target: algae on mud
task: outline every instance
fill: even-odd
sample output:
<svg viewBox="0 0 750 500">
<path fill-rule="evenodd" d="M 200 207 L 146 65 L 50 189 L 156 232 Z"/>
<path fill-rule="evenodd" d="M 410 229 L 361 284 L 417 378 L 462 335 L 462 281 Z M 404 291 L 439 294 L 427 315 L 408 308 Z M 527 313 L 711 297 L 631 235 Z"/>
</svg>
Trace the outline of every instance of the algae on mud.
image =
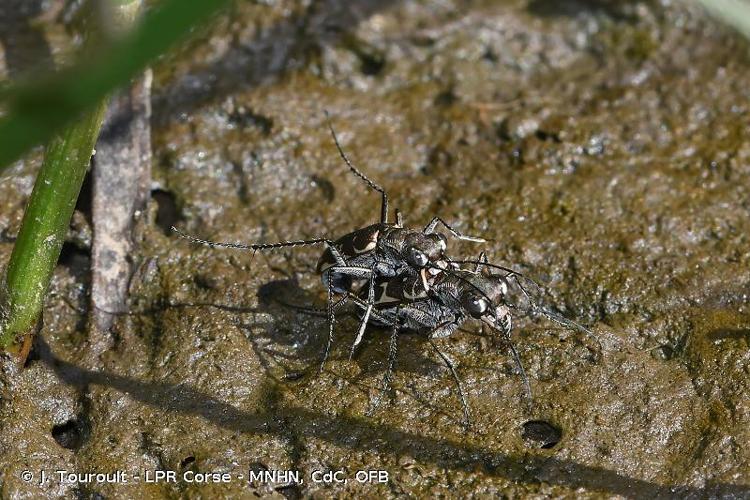
<svg viewBox="0 0 750 500">
<path fill-rule="evenodd" d="M 330 110 L 349 158 L 382 185 L 413 227 L 439 214 L 468 233 L 487 235 L 490 260 L 518 268 L 545 283 L 550 306 L 591 326 L 604 345 L 601 357 L 584 337 L 539 319 L 518 317 L 515 339 L 535 391 L 536 406 L 527 412 L 509 353 L 472 328 L 440 342 L 456 363 L 471 407 L 476 431 L 464 434 L 452 379 L 428 346 L 413 334 L 400 338 L 394 398 L 370 418 L 364 414 L 378 390 L 388 347 L 382 332 L 370 331 L 357 358 L 347 361 L 357 321 L 341 320 L 331 361 L 320 376 L 315 373 L 327 332 L 325 320 L 278 304 L 321 305 L 325 296 L 314 271 L 318 249 L 257 255 L 197 248 L 169 236 L 152 221 L 144 224 L 130 311 L 115 322 L 116 345 L 91 366 L 77 308 L 84 309 L 87 284 L 78 260 L 57 267 L 36 357 L 24 371 L 4 374 L 2 384 L 20 396 L 2 400 L 0 441 L 3 496 L 98 494 L 117 498 L 136 495 L 194 497 L 259 494 L 292 496 L 546 496 L 694 498 L 750 495 L 748 301 L 750 143 L 746 137 L 749 65 L 746 42 L 692 7 L 666 2 L 337 2 L 320 5 L 291 1 L 240 4 L 211 32 L 156 68 L 154 87 L 154 168 L 162 213 L 173 213 L 187 230 L 213 239 L 253 241 L 342 234 L 377 219 L 378 200 L 347 174 L 325 129 L 322 109 Z M 301 470 L 304 484 L 219 484 L 32 485 L 18 479 L 21 469 L 152 470 L 208 471 Z M 18 176 L 0 184 L 0 221 L 6 229 L 18 216 L 33 165 L 25 161 Z M 307 479 L 313 470 L 386 469 L 391 476 L 386 484 L 317 484 Z M 550 449 L 523 433 L 543 421 L 562 435 Z M 56 441 L 52 429 L 79 429 L 80 439 Z M 451 241 L 453 254 L 473 255 L 477 248 Z M 0 251 L 4 263 L 10 247 L 6 230 Z"/>
</svg>

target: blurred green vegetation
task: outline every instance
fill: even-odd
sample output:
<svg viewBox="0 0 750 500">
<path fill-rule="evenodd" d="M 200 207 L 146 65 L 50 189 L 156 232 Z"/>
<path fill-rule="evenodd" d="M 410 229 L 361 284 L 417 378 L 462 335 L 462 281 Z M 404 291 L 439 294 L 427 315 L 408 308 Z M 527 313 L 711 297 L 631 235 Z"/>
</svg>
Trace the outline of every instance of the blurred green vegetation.
<svg viewBox="0 0 750 500">
<path fill-rule="evenodd" d="M 125 84 L 142 70 L 152 61 L 190 33 L 193 27 L 208 20 L 219 10 L 229 4 L 231 0 L 164 0 L 148 11 L 133 31 L 91 52 L 71 66 L 49 76 L 23 81 L 0 92 L 0 102 L 6 113 L 0 121 L 0 170 L 5 168 L 34 146 L 45 143 L 65 126 L 92 108 L 116 88 Z M 114 0 L 120 4 L 125 0 Z"/>
</svg>

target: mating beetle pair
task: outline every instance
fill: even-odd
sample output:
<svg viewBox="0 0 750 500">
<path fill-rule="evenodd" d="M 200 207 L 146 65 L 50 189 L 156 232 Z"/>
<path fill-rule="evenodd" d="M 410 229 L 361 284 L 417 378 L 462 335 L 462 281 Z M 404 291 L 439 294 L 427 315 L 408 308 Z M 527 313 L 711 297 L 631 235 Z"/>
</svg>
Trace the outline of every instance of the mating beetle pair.
<svg viewBox="0 0 750 500">
<path fill-rule="evenodd" d="M 435 216 L 422 230 L 405 228 L 400 212 L 396 211 L 396 223 L 388 222 L 388 198 L 385 190 L 362 173 L 350 162 L 340 145 L 334 129 L 329 123 L 330 131 L 340 156 L 351 171 L 382 197 L 380 222 L 353 231 L 336 240 L 324 238 L 253 244 L 223 243 L 197 238 L 172 228 L 180 236 L 194 242 L 208 246 L 251 250 L 255 251 L 319 244 L 327 246 L 319 260 L 317 270 L 327 290 L 328 339 L 321 364 L 321 369 L 329 356 L 334 336 L 335 310 L 346 302 L 353 302 L 361 311 L 361 321 L 351 352 L 361 343 L 367 324 L 383 325 L 391 330 L 387 368 L 383 380 L 383 395 L 389 386 L 396 358 L 398 334 L 404 331 L 415 331 L 426 335 L 431 345 L 449 369 L 456 382 L 463 407 L 464 419 L 469 424 L 468 406 L 453 364 L 431 340 L 451 335 L 469 318 L 476 319 L 498 332 L 508 342 L 530 398 L 530 387 L 518 354 L 510 341 L 511 315 L 505 299 L 509 280 L 513 279 L 528 297 L 518 278 L 528 279 L 511 270 L 488 263 L 483 252 L 478 260 L 454 261 L 446 254 L 447 238 L 434 230 L 441 223 L 455 238 L 480 243 L 485 239 L 461 234 L 440 218 Z M 576 324 L 541 308 L 542 313 L 558 322 L 590 332 Z M 482 267 L 500 269 L 503 275 L 484 274 Z M 474 270 L 462 269 L 458 265 L 474 263 Z M 334 295 L 344 296 L 334 304 Z"/>
</svg>

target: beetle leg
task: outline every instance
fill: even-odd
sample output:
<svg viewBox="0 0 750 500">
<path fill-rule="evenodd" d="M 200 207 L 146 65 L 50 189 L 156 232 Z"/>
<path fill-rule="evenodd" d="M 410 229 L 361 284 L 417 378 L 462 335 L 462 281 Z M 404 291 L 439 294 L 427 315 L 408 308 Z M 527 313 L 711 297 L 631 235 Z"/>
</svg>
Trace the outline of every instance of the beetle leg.
<svg viewBox="0 0 750 500">
<path fill-rule="evenodd" d="M 341 266 L 336 265 L 328 269 L 327 271 L 332 271 L 358 278 L 366 278 L 372 275 L 372 269 L 364 267 L 343 265 Z"/>
<path fill-rule="evenodd" d="M 285 302 L 278 299 L 275 299 L 280 305 L 312 316 L 323 317 L 327 317 L 327 308 L 311 307 L 294 304 Z M 349 296 L 345 295 L 332 304 L 334 311 L 338 309 L 349 301 Z"/>
<path fill-rule="evenodd" d="M 526 395 L 529 406 L 533 405 L 533 398 L 530 383 L 522 364 L 520 356 L 513 343 L 511 338 L 512 324 L 511 314 L 507 313 L 497 319 L 497 325 L 501 330 L 502 337 L 507 343 L 510 349 L 516 365 L 523 380 Z"/>
<path fill-rule="evenodd" d="M 447 223 L 440 217 L 436 216 L 426 225 L 423 231 L 425 234 L 429 234 L 433 232 L 438 223 L 440 223 L 455 237 L 461 240 L 470 241 L 480 243 L 487 242 L 484 238 L 472 236 L 464 235 L 455 229 Z"/>
<path fill-rule="evenodd" d="M 382 380 L 381 391 L 373 404 L 366 414 L 371 415 L 377 408 L 390 387 L 391 382 L 396 360 L 397 352 L 397 345 L 399 329 L 398 325 L 393 325 L 391 330 L 386 371 Z"/>
<path fill-rule="evenodd" d="M 481 269 L 483 265 L 488 263 L 488 260 L 485 252 L 484 251 L 480 252 L 480 253 L 475 266 L 474 272 L 476 273 L 480 272 Z"/>
<path fill-rule="evenodd" d="M 319 375 L 323 370 L 324 366 L 329 356 L 330 351 L 334 338 L 334 329 L 335 315 L 333 303 L 333 285 L 329 279 L 327 286 L 327 317 L 329 329 L 327 342 L 319 370 Z"/>
<path fill-rule="evenodd" d="M 349 359 L 352 359 L 355 349 L 362 341 L 367 324 L 374 305 L 375 291 L 375 266 L 372 267 L 369 281 L 367 305 L 356 337 L 351 347 Z"/>
<path fill-rule="evenodd" d="M 333 281 L 330 277 L 330 272 L 335 272 L 361 278 L 370 277 L 372 281 L 373 274 L 371 269 L 355 266 L 334 266 L 328 269 L 328 279 L 324 280 L 327 288 L 327 314 L 329 329 L 327 342 L 322 361 L 320 366 L 319 373 L 323 370 L 325 363 L 328 359 L 334 338 L 334 331 L 335 315 L 333 301 L 333 296 L 334 290 L 333 285 Z"/>
<path fill-rule="evenodd" d="M 431 331 L 428 337 L 430 339 L 443 338 L 447 337 L 451 335 L 458 329 L 459 325 L 458 321 L 453 321 L 438 326 L 438 327 Z"/>
<path fill-rule="evenodd" d="M 451 373 L 456 385 L 462 406 L 464 419 L 464 424 L 467 430 L 469 429 L 471 425 L 469 409 L 461 384 L 461 382 L 456 371 L 453 363 L 448 356 L 441 352 L 430 336 L 428 340 L 430 344 L 440 357 Z"/>
</svg>

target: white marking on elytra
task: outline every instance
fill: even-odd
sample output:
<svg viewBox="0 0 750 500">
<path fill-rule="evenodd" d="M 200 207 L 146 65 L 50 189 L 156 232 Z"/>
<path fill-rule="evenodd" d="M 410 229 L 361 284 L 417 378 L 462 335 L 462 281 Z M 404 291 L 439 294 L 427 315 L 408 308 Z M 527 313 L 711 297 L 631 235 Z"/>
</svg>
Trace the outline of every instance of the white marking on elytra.
<svg viewBox="0 0 750 500">
<path fill-rule="evenodd" d="M 384 303 L 390 301 L 395 301 L 400 302 L 401 298 L 397 297 L 392 297 L 387 294 L 387 289 L 389 282 L 384 282 L 379 284 L 381 291 L 381 295 L 377 303 Z"/>
<path fill-rule="evenodd" d="M 369 239 L 366 244 L 363 248 L 358 248 L 353 245 L 355 253 L 359 254 L 366 253 L 376 248 L 379 232 L 380 231 L 376 231 Z"/>
<path fill-rule="evenodd" d="M 425 268 L 420 269 L 420 275 L 424 289 L 425 293 L 429 291 L 429 285 L 427 279 L 427 272 Z"/>
</svg>

